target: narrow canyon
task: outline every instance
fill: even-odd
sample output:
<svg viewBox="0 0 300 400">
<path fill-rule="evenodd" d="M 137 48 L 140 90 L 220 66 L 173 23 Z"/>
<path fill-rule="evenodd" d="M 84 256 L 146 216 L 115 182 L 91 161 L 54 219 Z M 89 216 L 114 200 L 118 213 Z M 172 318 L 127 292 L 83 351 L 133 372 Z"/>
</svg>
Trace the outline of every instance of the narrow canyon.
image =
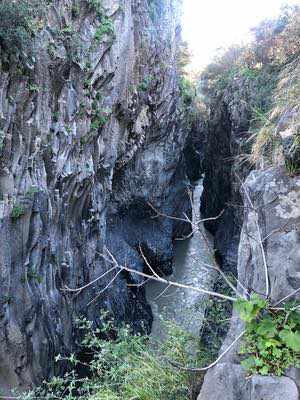
<svg viewBox="0 0 300 400">
<path fill-rule="evenodd" d="M 271 24 L 257 29 L 255 41 L 247 47 L 229 50 L 190 83 L 185 68 L 188 63 L 188 51 L 181 37 L 181 0 L 0 0 L 0 398 L 30 399 L 25 394 L 53 377 L 65 375 L 69 363 L 55 363 L 55 357 L 76 354 L 87 359 L 80 344 L 82 333 L 76 321 L 83 317 L 95 327 L 102 326 L 101 312 L 109 313 L 116 326 L 125 324 L 133 335 L 164 337 L 160 315 L 173 319 L 182 327 L 200 339 L 205 352 L 221 359 L 196 376 L 197 388 L 189 398 L 179 394 L 174 400 L 300 400 L 300 86 L 300 9 L 296 5 Z M 247 352 L 254 364 L 244 366 L 238 337 L 252 338 L 248 322 L 258 323 L 267 313 L 269 322 L 267 347 L 261 355 L 249 345 Z M 257 298 L 264 304 L 250 322 L 243 318 L 243 311 L 260 307 Z M 93 400 L 128 399 L 124 397 L 106 397 L 92 393 L 90 397 L 76 397 Z M 215 312 L 214 293 L 222 314 L 209 323 Z M 201 289 L 196 291 L 171 285 L 170 281 Z M 281 339 L 270 333 L 276 322 Z M 212 330 L 218 339 L 212 351 Z M 283 322 L 279 319 L 284 310 L 288 310 Z M 152 400 L 138 395 L 134 400 Z M 150 277 L 163 278 L 159 283 Z M 279 361 L 273 363 L 273 352 Z"/>
</svg>

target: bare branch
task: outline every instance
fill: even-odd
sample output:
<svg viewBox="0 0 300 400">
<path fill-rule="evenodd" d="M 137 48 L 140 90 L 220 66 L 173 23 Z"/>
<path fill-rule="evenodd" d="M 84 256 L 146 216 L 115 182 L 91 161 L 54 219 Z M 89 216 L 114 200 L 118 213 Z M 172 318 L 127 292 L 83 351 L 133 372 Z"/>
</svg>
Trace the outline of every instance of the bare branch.
<svg viewBox="0 0 300 400">
<path fill-rule="evenodd" d="M 281 227 L 273 230 L 264 238 L 263 239 L 262 241 L 264 242 L 273 235 L 280 232 L 284 231 L 284 230 L 290 223 L 290 221 L 289 221 Z"/>
<path fill-rule="evenodd" d="M 192 223 L 190 219 L 186 217 L 185 218 L 181 218 L 172 216 L 162 213 L 155 208 L 149 201 L 148 204 L 150 207 L 157 215 L 151 218 L 164 217 L 170 219 L 184 222 L 188 223 Z M 221 217 L 224 212 L 224 210 L 222 210 L 218 216 L 214 217 L 207 218 L 197 221 L 197 224 L 208 221 L 216 220 Z"/>
<path fill-rule="evenodd" d="M 166 287 L 159 295 L 154 298 L 155 302 L 157 300 L 165 294 L 163 293 L 167 293 L 166 292 L 171 286 L 172 285 L 167 285 Z"/>
<path fill-rule="evenodd" d="M 263 263 L 265 274 L 265 286 L 266 286 L 265 291 L 265 295 L 268 299 L 270 293 L 269 280 L 268 268 L 266 258 L 265 251 L 264 247 L 258 220 L 258 214 L 256 209 L 255 208 L 248 191 L 244 184 L 238 175 L 237 173 L 236 175 L 240 182 L 244 192 L 253 211 L 255 215 L 255 223 L 258 235 L 258 240 L 262 255 Z"/>
<path fill-rule="evenodd" d="M 81 287 L 73 289 L 66 286 L 64 287 L 66 288 L 62 289 L 61 290 L 69 292 L 78 292 L 78 294 L 85 289 L 89 287 L 104 277 L 115 269 L 117 268 L 115 267 L 113 267 L 107 271 L 100 276 L 95 279 L 87 284 Z"/>
<path fill-rule="evenodd" d="M 201 293 L 227 300 L 235 302 L 238 299 L 236 298 L 212 291 L 211 291 L 201 288 L 183 284 L 176 282 L 168 280 L 159 276 L 152 276 L 143 272 L 138 271 L 128 267 L 119 265 L 115 258 L 107 248 L 106 249 L 106 250 L 110 257 L 114 265 L 121 270 L 136 274 L 145 278 L 148 278 L 171 286 L 192 290 Z"/>
<path fill-rule="evenodd" d="M 211 265 L 200 261 L 200 263 L 209 269 L 212 269 L 218 272 L 225 281 L 230 288 L 235 292 L 238 297 L 245 297 L 239 293 L 237 289 L 230 281 L 227 277 L 226 275 L 216 263 L 216 266 Z M 234 279 L 236 279 L 238 283 L 240 283 L 237 278 Z M 241 283 L 240 285 L 242 286 Z"/>
<path fill-rule="evenodd" d="M 105 288 L 100 291 L 94 299 L 90 301 L 87 305 L 88 306 L 95 302 L 101 295 L 102 294 L 109 288 L 116 279 L 118 276 L 122 271 L 123 270 L 119 270 L 116 274 L 105 287 Z"/>
<path fill-rule="evenodd" d="M 295 295 L 300 292 L 300 287 L 298 288 L 283 298 L 279 300 L 279 301 L 275 303 L 274 307 L 276 307 L 289 298 L 294 296 Z"/>
<path fill-rule="evenodd" d="M 142 250 L 140 243 L 139 245 L 139 249 L 142 257 L 144 261 L 153 274 L 154 275 L 157 277 L 159 277 L 157 273 L 155 271 L 151 266 L 144 254 Z"/>
<path fill-rule="evenodd" d="M 185 367 L 177 363 L 170 360 L 168 360 L 171 365 L 175 366 L 175 367 L 185 371 L 196 372 L 206 371 L 210 369 L 216 365 L 232 348 L 242 337 L 245 333 L 246 332 L 245 330 L 240 333 L 240 334 L 227 348 L 214 362 L 207 366 L 202 368 L 195 368 Z"/>
</svg>

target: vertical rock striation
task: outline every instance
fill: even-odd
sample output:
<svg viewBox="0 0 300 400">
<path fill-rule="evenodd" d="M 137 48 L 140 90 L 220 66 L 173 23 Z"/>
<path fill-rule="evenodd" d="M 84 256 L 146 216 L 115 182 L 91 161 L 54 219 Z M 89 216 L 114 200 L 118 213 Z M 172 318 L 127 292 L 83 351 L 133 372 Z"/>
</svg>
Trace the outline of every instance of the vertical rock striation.
<svg viewBox="0 0 300 400">
<path fill-rule="evenodd" d="M 258 213 L 259 230 L 263 238 L 267 238 L 264 242 L 264 249 L 267 262 L 270 287 L 270 296 L 275 303 L 298 288 L 300 283 L 300 236 L 299 232 L 300 222 L 300 180 L 299 176 L 290 177 L 282 170 L 278 168 L 271 168 L 264 171 L 254 171 L 250 174 L 245 183 L 245 188 L 248 195 L 244 197 L 245 204 L 248 204 L 247 196 L 249 195 L 254 206 Z M 300 393 L 299 369 L 293 368 L 286 372 L 286 377 L 254 376 L 246 379 L 246 371 L 240 366 L 241 357 L 239 353 L 240 342 L 222 359 L 220 364 L 210 370 L 205 377 L 199 400 L 208 400 L 212 398 L 216 400 L 226 399 L 224 400 L 277 399 L 298 400 Z M 238 261 L 238 279 L 245 288 L 250 288 L 257 293 L 266 293 L 265 272 L 261 249 L 259 243 L 255 212 L 248 206 L 245 213 L 239 248 Z M 243 324 L 235 313 L 231 322 L 231 326 L 226 339 L 220 352 L 225 350 L 243 330 Z M 294 298 L 300 300 L 299 292 Z"/>
<path fill-rule="evenodd" d="M 178 86 L 177 56 L 180 37 L 177 1 L 104 0 L 98 1 L 53 1 L 44 3 L 39 15 L 38 31 L 33 42 L 34 58 L 26 61 L 24 67 L 14 64 L 0 70 L 0 277 L 0 391 L 6 395 L 13 387 L 23 390 L 58 371 L 53 361 L 55 354 L 77 351 L 75 318 L 82 315 L 99 324 L 100 308 L 108 309 L 118 321 L 127 321 L 137 330 L 151 328 L 152 312 L 146 302 L 143 288 L 128 287 L 127 283 L 140 283 L 136 276 L 120 273 L 109 289 L 97 296 L 116 275 L 112 272 L 76 295 L 63 289 L 84 286 L 112 267 L 103 257 L 105 247 L 109 248 L 119 262 L 140 270 L 144 268 L 140 248 L 156 268 L 164 272 L 171 272 L 172 240 L 188 231 L 190 227 L 167 219 L 153 217 L 149 202 L 160 211 L 174 215 L 191 212 L 186 192 L 186 177 L 183 151 L 188 131 L 184 118 Z"/>
</svg>

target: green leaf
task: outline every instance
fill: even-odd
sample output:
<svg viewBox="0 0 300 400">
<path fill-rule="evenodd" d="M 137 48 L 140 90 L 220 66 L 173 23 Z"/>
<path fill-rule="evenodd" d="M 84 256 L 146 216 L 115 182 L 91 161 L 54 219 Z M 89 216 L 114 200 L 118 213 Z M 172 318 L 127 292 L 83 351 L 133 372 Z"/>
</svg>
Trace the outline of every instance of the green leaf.
<svg viewBox="0 0 300 400">
<path fill-rule="evenodd" d="M 246 370 L 251 371 L 254 369 L 255 369 L 256 365 L 256 358 L 253 356 L 251 356 L 247 358 L 241 362 L 241 364 Z"/>
<path fill-rule="evenodd" d="M 260 321 L 257 329 L 257 333 L 262 336 L 270 337 L 274 337 L 275 336 L 277 332 L 277 328 L 273 321 L 271 317 L 268 316 L 266 317 Z"/>
<path fill-rule="evenodd" d="M 269 369 L 267 365 L 263 366 L 263 367 L 259 369 L 259 373 L 262 375 L 268 375 L 269 373 Z"/>
<path fill-rule="evenodd" d="M 280 337 L 286 345 L 288 347 L 294 351 L 299 352 L 300 350 L 300 333 L 298 332 L 293 332 L 285 330 L 284 330 L 279 333 L 279 335 Z"/>
</svg>

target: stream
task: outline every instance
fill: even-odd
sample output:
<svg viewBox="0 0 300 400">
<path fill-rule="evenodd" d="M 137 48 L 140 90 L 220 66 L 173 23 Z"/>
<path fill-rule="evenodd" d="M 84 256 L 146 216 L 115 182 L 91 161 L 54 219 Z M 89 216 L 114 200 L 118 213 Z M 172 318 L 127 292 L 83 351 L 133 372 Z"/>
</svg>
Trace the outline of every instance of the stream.
<svg viewBox="0 0 300 400">
<path fill-rule="evenodd" d="M 146 296 L 152 308 L 154 318 L 151 336 L 157 339 L 163 339 L 164 335 L 164 325 L 160 319 L 171 320 L 193 335 L 198 335 L 203 321 L 207 296 L 193 290 L 174 287 L 169 287 L 165 284 L 154 281 L 150 281 L 146 287 Z M 216 272 L 204 266 L 203 263 L 212 264 L 210 254 L 207 243 L 212 247 L 212 237 L 205 229 L 202 223 L 200 225 L 201 232 L 197 230 L 191 238 L 184 240 L 179 240 L 175 242 L 175 251 L 174 258 L 173 273 L 168 279 L 176 282 L 203 288 L 208 289 L 212 289 L 216 276 Z M 201 219 L 200 214 L 200 206 L 201 196 L 203 189 L 203 181 L 201 180 L 195 184 L 194 192 L 193 217 L 193 222 Z"/>
</svg>

